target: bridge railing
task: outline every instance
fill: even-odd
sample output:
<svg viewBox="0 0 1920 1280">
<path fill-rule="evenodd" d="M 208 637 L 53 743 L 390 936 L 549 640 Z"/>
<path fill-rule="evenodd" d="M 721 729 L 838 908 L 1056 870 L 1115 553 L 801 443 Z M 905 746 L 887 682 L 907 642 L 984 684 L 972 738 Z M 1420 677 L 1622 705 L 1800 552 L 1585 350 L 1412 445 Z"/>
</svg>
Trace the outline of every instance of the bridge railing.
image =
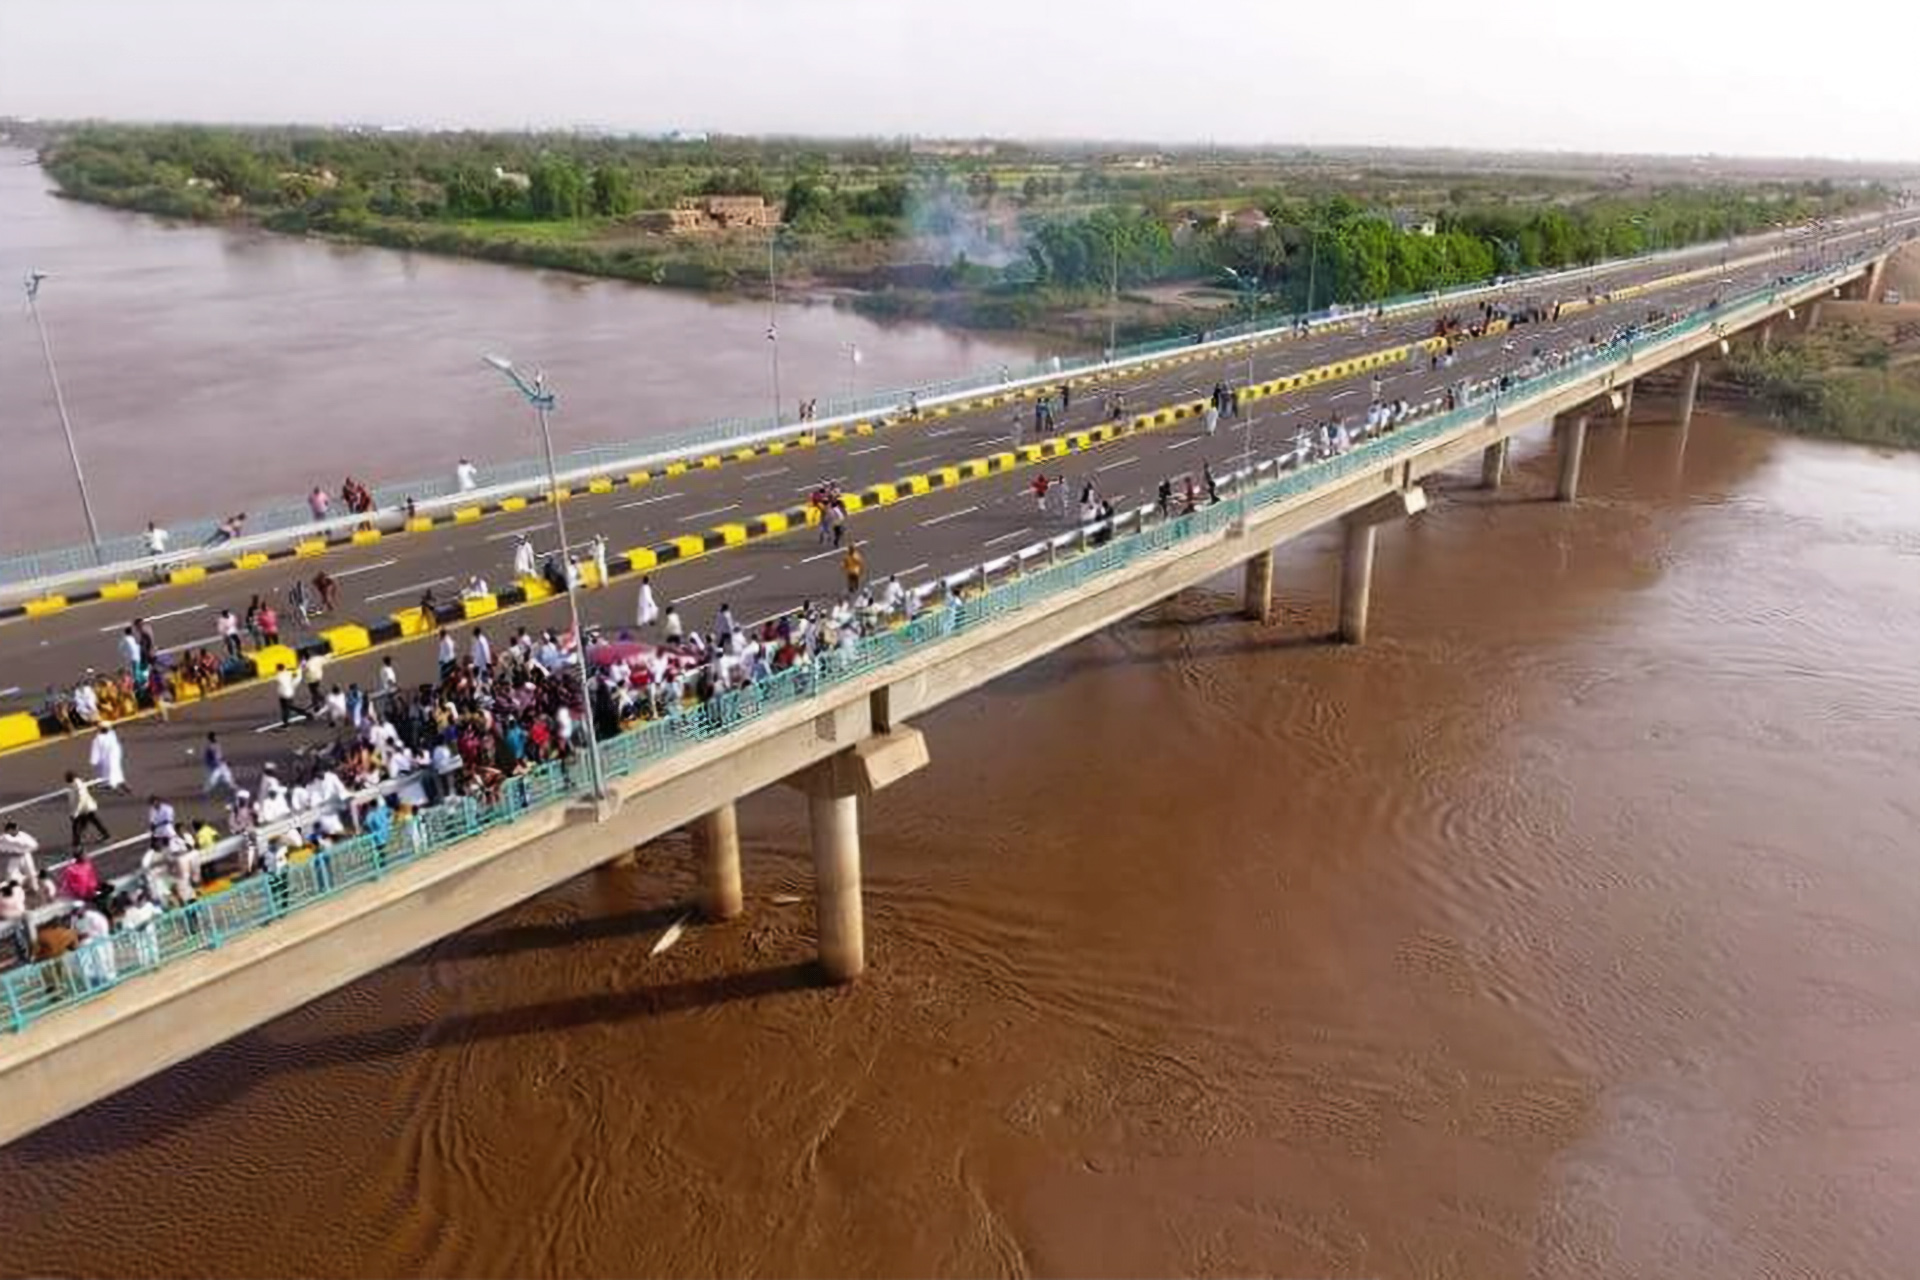
<svg viewBox="0 0 1920 1280">
<path fill-rule="evenodd" d="M 1504 278 L 1498 286 L 1483 282 L 1447 290 L 1404 295 L 1358 307 L 1335 304 L 1311 314 L 1270 314 L 1193 334 L 1131 345 L 1106 355 L 1060 357 L 975 372 L 914 387 L 829 399 L 819 423 L 896 410 L 913 400 L 925 403 L 1001 386 L 1057 376 L 1076 375 L 1194 345 L 1199 337 L 1211 342 L 1284 334 L 1302 324 L 1312 328 L 1339 323 L 1378 306 L 1388 315 L 1496 293 L 1521 292 L 1602 272 L 1611 273 L 1668 257 L 1699 254 L 1701 245 L 1584 267 L 1543 271 Z M 728 418 L 689 431 L 641 437 L 572 451 L 556 458 L 562 474 L 616 468 L 644 457 L 699 453 L 804 425 L 775 413 Z M 105 537 L 97 549 L 88 543 L 0 555 L 0 589 L 116 565 L 136 567 L 151 559 L 143 532 Z M 402 509 L 410 498 L 422 504 L 452 497 L 460 491 L 450 470 L 439 476 L 374 485 L 372 491 L 376 513 Z M 316 525 L 304 498 L 274 500 L 248 507 L 247 539 Z M 544 461 L 524 459 L 478 465 L 479 489 L 539 485 L 546 475 Z M 219 527 L 214 519 L 169 524 L 174 557 L 207 542 Z"/>
<path fill-rule="evenodd" d="M 1049 565 L 1016 571 L 950 607 L 937 608 L 750 685 L 670 713 L 601 743 L 608 777 L 625 777 L 699 742 L 727 735 L 766 716 L 990 622 L 1067 594 L 1181 543 L 1218 534 L 1259 509 L 1300 496 L 1346 476 L 1381 468 L 1409 450 L 1485 418 L 1503 403 L 1536 398 L 1648 346 L 1711 328 L 1721 316 L 1819 277 L 1761 289 L 1619 342 L 1604 344 L 1566 364 L 1457 408 L 1372 437 L 1335 456 L 1292 466 L 1271 457 L 1223 477 L 1234 494 L 1215 504 L 1153 524 L 1133 512 L 1131 518 L 1089 528 L 1094 540 L 1083 552 Z M 366 833 L 316 851 L 280 872 L 255 874 L 219 892 L 163 914 L 150 925 L 87 943 L 65 955 L 0 973 L 0 1024 L 17 1032 L 55 1011 L 98 997 L 129 979 L 267 926 L 287 915 L 550 805 L 586 796 L 589 786 L 584 767 L 554 761 L 506 781 L 496 802 L 463 795 L 417 811 L 382 839 Z"/>
</svg>

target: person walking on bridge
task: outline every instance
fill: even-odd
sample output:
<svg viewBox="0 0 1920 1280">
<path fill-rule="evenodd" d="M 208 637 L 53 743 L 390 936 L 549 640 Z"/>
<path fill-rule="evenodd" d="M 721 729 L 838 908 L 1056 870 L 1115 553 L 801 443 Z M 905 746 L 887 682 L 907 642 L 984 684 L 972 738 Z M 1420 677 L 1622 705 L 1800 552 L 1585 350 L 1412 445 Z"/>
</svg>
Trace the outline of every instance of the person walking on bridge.
<svg viewBox="0 0 1920 1280">
<path fill-rule="evenodd" d="M 605 587 L 609 584 L 609 557 L 608 544 L 604 535 L 596 535 L 592 540 L 591 551 L 596 571 L 596 586 Z"/>
<path fill-rule="evenodd" d="M 513 553 L 512 570 L 514 578 L 522 580 L 536 577 L 536 561 L 534 549 L 531 542 L 524 534 L 516 539 Z"/>
<path fill-rule="evenodd" d="M 467 457 L 461 457 L 456 468 L 456 477 L 459 489 L 462 493 L 474 490 L 477 486 L 477 470 Z"/>
<path fill-rule="evenodd" d="M 128 790 L 124 760 L 124 747 L 111 724 L 102 722 L 90 747 L 89 762 L 94 777 L 109 791 L 124 792 Z"/>
<path fill-rule="evenodd" d="M 77 851 L 82 848 L 84 835 L 91 829 L 104 842 L 112 838 L 99 816 L 97 800 L 92 794 L 89 782 L 70 770 L 65 772 L 65 790 L 68 798 L 71 830 L 71 843 Z"/>
<path fill-rule="evenodd" d="M 202 750 L 202 759 L 206 774 L 202 793 L 210 797 L 224 791 L 229 798 L 237 791 L 237 785 L 229 763 L 214 731 L 206 734 L 206 744 Z"/>
<path fill-rule="evenodd" d="M 334 613 L 337 608 L 337 581 L 323 569 L 316 573 L 313 579 L 313 586 L 319 598 L 322 611 L 328 614 Z"/>
<path fill-rule="evenodd" d="M 636 617 L 636 623 L 641 629 L 651 627 L 659 617 L 660 613 L 650 581 L 650 577 L 643 576 L 638 595 Z"/>
<path fill-rule="evenodd" d="M 857 545 L 848 547 L 843 557 L 843 569 L 846 579 L 848 596 L 854 596 L 859 592 L 864 575 L 864 560 Z"/>
</svg>

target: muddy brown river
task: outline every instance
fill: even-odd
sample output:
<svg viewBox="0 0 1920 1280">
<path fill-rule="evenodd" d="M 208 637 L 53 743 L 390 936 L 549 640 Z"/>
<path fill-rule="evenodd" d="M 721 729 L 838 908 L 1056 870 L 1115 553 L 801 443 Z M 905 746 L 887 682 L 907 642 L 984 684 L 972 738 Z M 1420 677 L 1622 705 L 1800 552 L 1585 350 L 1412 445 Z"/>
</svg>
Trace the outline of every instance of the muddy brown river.
<svg viewBox="0 0 1920 1280">
<path fill-rule="evenodd" d="M 1282 619 L 1267 629 L 1236 620 L 1231 584 L 1191 593 L 945 709 L 925 722 L 935 765 L 874 802 L 865 817 L 870 973 L 848 990 L 814 984 L 803 801 L 769 792 L 743 805 L 748 913 L 647 956 L 694 888 L 684 841 L 544 896 L 0 1152 L 0 1274 L 85 1276 L 1220 1275 L 1431 1277 L 1908 1277 L 1920 1255 L 1920 765 L 1920 459 L 1804 442 L 1703 414 L 1685 449 L 1649 400 L 1630 438 L 1596 425 L 1579 507 L 1553 505 L 1543 438 L 1518 451 L 1515 483 L 1495 498 L 1456 480 L 1414 524 L 1382 535 L 1368 647 L 1329 645 L 1336 548 L 1321 538 L 1282 551 Z M 579 288 L 527 277 L 501 289 L 547 289 L 573 308 Z M 355 364 L 380 354 L 343 335 Z"/>
<path fill-rule="evenodd" d="M 934 767 L 877 800 L 866 817 L 870 973 L 851 990 L 813 985 L 809 907 L 774 901 L 809 889 L 802 800 L 769 792 L 743 806 L 749 912 L 647 958 L 694 885 L 684 843 L 650 848 L 640 868 L 584 878 L 0 1153 L 0 1231 L 7 1273 L 183 1275 L 1303 1275 L 1425 1277 L 1907 1276 L 1920 1247 L 1913 1150 L 1920 1131 L 1920 879 L 1915 870 L 1920 711 L 1920 464 L 1702 416 L 1685 452 L 1650 404 L 1630 440 L 1596 427 L 1580 507 L 1550 504 L 1550 458 L 1521 452 L 1516 483 L 1495 499 L 1458 485 L 1380 547 L 1372 641 L 1362 650 L 1328 645 L 1335 548 L 1312 540 L 1282 555 L 1283 618 L 1269 630 L 1233 619 L 1231 591 L 1196 591 L 930 717 Z"/>
</svg>

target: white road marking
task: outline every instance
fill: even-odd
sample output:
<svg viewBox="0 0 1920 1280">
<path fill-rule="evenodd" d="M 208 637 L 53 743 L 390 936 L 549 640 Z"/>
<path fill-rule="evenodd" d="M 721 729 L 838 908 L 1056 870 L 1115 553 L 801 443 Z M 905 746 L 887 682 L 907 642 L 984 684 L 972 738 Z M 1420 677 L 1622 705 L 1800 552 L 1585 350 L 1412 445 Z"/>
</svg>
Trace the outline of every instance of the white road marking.
<svg viewBox="0 0 1920 1280">
<path fill-rule="evenodd" d="M 754 480 L 789 473 L 792 467 L 783 466 L 752 473 L 746 473 L 739 477 L 743 480 Z"/>
<path fill-rule="evenodd" d="M 879 444 L 863 449 L 849 452 L 848 457 L 857 457 L 888 449 L 889 445 Z"/>
<path fill-rule="evenodd" d="M 0 698 L 7 697 L 21 692 L 21 687 L 17 686 L 13 686 L 4 689 L 0 689 Z"/>
<path fill-rule="evenodd" d="M 911 466 L 932 460 L 940 455 L 937 454 L 929 454 L 913 459 L 903 461 L 902 466 Z"/>
<path fill-rule="evenodd" d="M 391 566 L 397 563 L 397 559 L 387 559 L 370 564 L 344 569 L 332 575 L 336 579 L 342 579 Z"/>
<path fill-rule="evenodd" d="M 919 522 L 921 527 L 931 527 L 961 516 L 976 512 L 980 509 L 977 504 Z"/>
<path fill-rule="evenodd" d="M 629 509 L 682 498 L 687 496 L 683 493 L 667 493 L 620 504 L 617 509 Z"/>
<path fill-rule="evenodd" d="M 1171 443 L 1167 445 L 1167 450 L 1175 450 L 1199 443 L 1207 437 L 1201 436 L 1195 436 L 1179 441 Z"/>
<path fill-rule="evenodd" d="M 968 429 L 964 427 L 955 427 L 936 431 L 930 431 L 926 433 L 929 438 L 938 438 L 957 433 Z"/>
<path fill-rule="evenodd" d="M 367 596 L 364 601 L 369 603 L 423 591 L 427 588 L 454 581 L 453 575 L 447 575 L 391 591 Z"/>
<path fill-rule="evenodd" d="M 195 647 L 214 644 L 221 638 L 216 634 L 171 645 L 157 650 L 161 654 L 168 654 Z"/>
<path fill-rule="evenodd" d="M 911 567 L 899 571 L 889 576 L 896 577 L 907 576 L 923 570 L 928 567 L 928 562 L 922 562 Z"/>
<path fill-rule="evenodd" d="M 550 527 L 550 522 L 546 522 L 503 531 L 487 535 L 483 541 L 491 542 L 520 536 L 525 534 L 542 530 Z"/>
<path fill-rule="evenodd" d="M 984 546 L 993 546 L 1031 532 L 1031 526 L 1027 526 L 985 541 Z"/>
<path fill-rule="evenodd" d="M 145 616 L 147 622 L 156 622 L 205 610 L 210 606 L 205 603 Z M 124 630 L 131 623 L 114 623 L 97 629 L 101 633 L 105 633 Z"/>
<path fill-rule="evenodd" d="M 701 519 L 725 513 L 736 509 L 741 505 L 738 501 L 714 509 L 690 515 L 687 519 Z"/>
<path fill-rule="evenodd" d="M 832 556 L 844 554 L 844 548 L 835 548 L 802 558 L 799 563 L 804 564 L 812 563 Z M 861 540 L 852 544 L 857 547 L 867 546 L 867 540 Z"/>
<path fill-rule="evenodd" d="M 735 587 L 752 581 L 756 575 L 749 574 L 699 591 L 675 597 L 675 603 L 683 603 Z"/>
<path fill-rule="evenodd" d="M 1330 400 L 1342 398 L 1356 393 L 1355 389 L 1350 388 L 1332 394 L 1329 398 Z"/>
<path fill-rule="evenodd" d="M 1096 472 L 1104 472 L 1139 462 L 1138 454 L 1097 468 Z"/>
<path fill-rule="evenodd" d="M 799 487 L 795 492 L 804 493 L 809 493 L 816 489 L 825 485 L 839 483 L 845 478 L 839 476 L 823 477 L 823 478 L 812 483 Z"/>
</svg>

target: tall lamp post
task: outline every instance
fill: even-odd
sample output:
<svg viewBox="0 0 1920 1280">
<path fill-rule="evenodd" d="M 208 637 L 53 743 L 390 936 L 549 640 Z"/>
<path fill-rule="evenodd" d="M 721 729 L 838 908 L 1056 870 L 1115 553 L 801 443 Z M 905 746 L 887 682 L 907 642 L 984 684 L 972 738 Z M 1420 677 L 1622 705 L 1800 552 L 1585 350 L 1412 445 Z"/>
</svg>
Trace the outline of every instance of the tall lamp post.
<svg viewBox="0 0 1920 1280">
<path fill-rule="evenodd" d="M 47 332 L 37 307 L 37 294 L 47 274 L 36 270 L 30 270 L 25 277 L 25 292 L 29 310 L 37 331 L 78 490 L 89 538 L 96 564 L 101 561 L 100 538 L 83 471 Z"/>
<path fill-rule="evenodd" d="M 769 298 L 769 310 L 767 334 L 771 349 L 771 373 L 773 404 L 773 426 L 778 427 L 781 422 L 782 405 L 780 383 L 780 370 L 777 325 L 778 299 L 775 251 L 779 227 L 770 226 L 767 244 L 767 259 Z"/>
<path fill-rule="evenodd" d="M 1243 423 L 1243 476 L 1237 487 L 1241 510 L 1240 520 L 1244 531 L 1247 517 L 1246 494 L 1252 483 L 1251 451 L 1253 420 L 1250 409 Z M 1222 269 L 1233 279 L 1247 306 L 1249 329 L 1257 308 L 1255 297 L 1257 282 L 1229 266 Z M 1246 387 L 1249 393 L 1254 382 L 1254 345 L 1250 340 L 1247 349 Z"/>
<path fill-rule="evenodd" d="M 497 355 L 485 355 L 484 363 L 500 372 L 536 411 L 547 467 L 550 503 L 553 509 L 563 568 L 570 618 L 576 641 L 576 657 L 583 698 L 583 720 L 587 737 L 590 787 L 595 798 L 605 795 L 604 777 L 595 722 L 591 678 L 586 650 L 586 637 L 581 622 L 576 581 L 564 515 L 564 502 L 557 497 L 559 485 L 548 415 L 556 404 L 556 396 L 545 384 L 543 373 L 537 370 L 529 378 L 521 374 L 509 360 Z"/>
</svg>

